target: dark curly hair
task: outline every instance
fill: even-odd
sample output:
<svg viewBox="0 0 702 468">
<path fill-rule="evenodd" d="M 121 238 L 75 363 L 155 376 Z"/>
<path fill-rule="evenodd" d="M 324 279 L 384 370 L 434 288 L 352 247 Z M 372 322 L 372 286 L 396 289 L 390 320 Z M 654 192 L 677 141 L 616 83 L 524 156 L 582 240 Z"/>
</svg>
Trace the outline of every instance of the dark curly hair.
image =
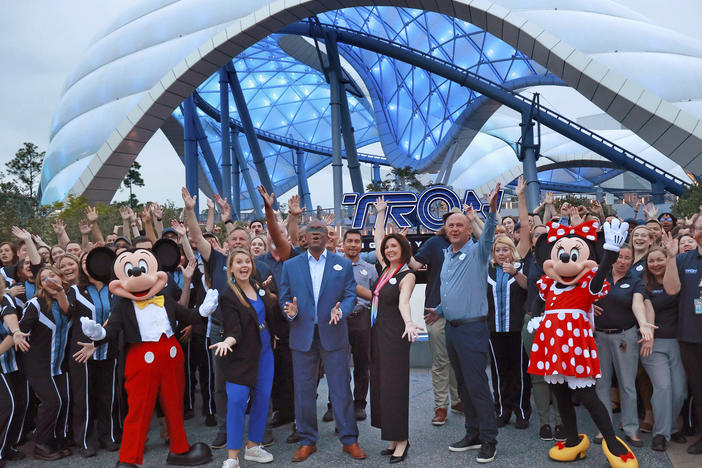
<svg viewBox="0 0 702 468">
<path fill-rule="evenodd" d="M 381 242 L 380 251 L 384 262 L 387 266 L 390 263 L 387 258 L 385 254 L 385 250 L 387 242 L 391 239 L 395 239 L 400 245 L 401 249 L 401 259 L 402 263 L 408 263 L 412 256 L 412 249 L 410 244 L 406 237 L 400 234 L 396 233 L 391 233 L 386 235 Z"/>
</svg>

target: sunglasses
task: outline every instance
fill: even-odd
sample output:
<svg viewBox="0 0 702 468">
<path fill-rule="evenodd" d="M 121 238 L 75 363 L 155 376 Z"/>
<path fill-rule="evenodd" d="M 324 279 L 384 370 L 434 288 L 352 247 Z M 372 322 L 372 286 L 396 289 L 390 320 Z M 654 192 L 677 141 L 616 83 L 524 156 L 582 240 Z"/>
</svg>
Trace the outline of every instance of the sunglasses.
<svg viewBox="0 0 702 468">
<path fill-rule="evenodd" d="M 314 227 L 308 227 L 306 230 L 307 233 L 311 233 L 316 232 L 322 233 L 322 232 L 326 233 L 327 230 L 325 228 L 316 226 Z"/>
<path fill-rule="evenodd" d="M 672 217 L 666 216 L 659 218 L 659 221 L 672 221 Z"/>
</svg>

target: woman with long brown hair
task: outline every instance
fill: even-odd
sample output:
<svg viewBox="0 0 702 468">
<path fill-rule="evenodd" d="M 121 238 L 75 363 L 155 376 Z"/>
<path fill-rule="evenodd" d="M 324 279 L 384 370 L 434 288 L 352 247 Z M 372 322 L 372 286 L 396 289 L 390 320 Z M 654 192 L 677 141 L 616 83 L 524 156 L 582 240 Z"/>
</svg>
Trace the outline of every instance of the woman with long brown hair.
<svg viewBox="0 0 702 468">
<path fill-rule="evenodd" d="M 243 249 L 234 249 L 227 258 L 227 272 L 229 288 L 218 298 L 223 321 L 223 341 L 209 346 L 222 361 L 228 399 L 227 408 L 227 437 L 228 459 L 224 461 L 223 468 L 237 468 L 239 464 L 238 455 L 241 448 L 247 405 L 250 399 L 251 405 L 249 415 L 248 440 L 245 450 L 244 459 L 261 463 L 273 462 L 273 455 L 266 451 L 262 446 L 273 380 L 274 368 L 272 338 L 275 334 L 275 319 L 273 315 L 275 308 L 275 298 L 255 280 L 255 266 L 251 252 Z"/>
</svg>

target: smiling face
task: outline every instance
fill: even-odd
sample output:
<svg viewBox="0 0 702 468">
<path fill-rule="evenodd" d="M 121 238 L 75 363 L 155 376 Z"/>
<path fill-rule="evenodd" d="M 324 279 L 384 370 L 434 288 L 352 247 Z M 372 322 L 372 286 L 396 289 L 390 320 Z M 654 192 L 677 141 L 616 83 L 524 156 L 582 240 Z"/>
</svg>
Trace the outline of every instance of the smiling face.
<svg viewBox="0 0 702 468">
<path fill-rule="evenodd" d="M 494 262 L 499 265 L 502 265 L 506 263 L 514 263 L 514 257 L 511 246 L 501 242 L 495 242 L 493 246 L 493 254 Z"/>
<path fill-rule="evenodd" d="M 251 252 L 254 256 L 258 256 L 264 254 L 266 250 L 264 240 L 259 237 L 255 238 L 251 241 Z"/>
<path fill-rule="evenodd" d="M 682 235 L 679 239 L 679 253 L 683 253 L 697 248 L 697 243 L 694 238 L 690 235 L 686 234 L 687 235 Z"/>
<path fill-rule="evenodd" d="M 447 218 L 445 224 L 445 230 L 447 238 L 454 248 L 454 250 L 460 249 L 470 238 L 472 234 L 472 228 L 468 221 L 467 217 L 461 213 L 454 213 Z"/>
<path fill-rule="evenodd" d="M 79 265 L 72 258 L 64 256 L 59 260 L 58 267 L 62 273 L 66 282 L 72 285 L 77 283 L 78 279 Z"/>
<path fill-rule="evenodd" d="M 667 261 L 667 258 L 665 254 L 662 250 L 654 250 L 648 254 L 647 259 L 647 267 L 650 272 L 653 276 L 657 278 L 661 278 L 665 273 Z"/>
<path fill-rule="evenodd" d="M 402 253 L 402 248 L 399 242 L 393 238 L 389 238 L 385 244 L 384 249 L 384 254 L 388 262 L 392 263 L 396 263 L 401 261 Z"/>
<path fill-rule="evenodd" d="M 660 244 L 660 243 L 662 236 L 662 232 L 663 232 L 660 224 L 656 221 L 651 221 L 645 224 L 645 225 L 651 232 L 653 236 L 655 245 L 656 244 Z"/>
<path fill-rule="evenodd" d="M 589 259 L 590 253 L 590 248 L 586 241 L 578 237 L 564 237 L 556 241 L 551 251 L 551 257 L 544 262 L 543 267 L 545 274 L 560 283 L 566 285 L 571 285 L 576 284 L 581 277 L 597 265 L 595 261 Z"/>
<path fill-rule="evenodd" d="M 633 253 L 631 249 L 625 246 L 620 249 L 618 257 L 612 268 L 613 273 L 619 276 L 625 275 L 630 268 L 632 264 L 633 260 Z"/>
<path fill-rule="evenodd" d="M 328 236 L 326 226 L 322 221 L 316 220 L 312 220 L 309 224 L 306 230 L 309 250 L 314 253 L 323 251 L 326 246 L 328 240 Z"/>
<path fill-rule="evenodd" d="M 252 267 L 253 265 L 250 256 L 242 252 L 233 254 L 230 267 L 230 271 L 232 275 L 238 283 L 243 284 L 248 282 L 252 272 Z"/>
<path fill-rule="evenodd" d="M 66 247 L 66 253 L 69 253 L 78 257 L 80 256 L 82 250 L 80 244 L 76 242 L 69 242 Z"/>
<path fill-rule="evenodd" d="M 109 289 L 115 295 L 133 300 L 144 300 L 154 296 L 165 287 L 168 278 L 166 273 L 158 270 L 158 262 L 155 256 L 150 251 L 138 248 L 135 252 L 127 251 L 120 253 L 114 263 L 114 274 L 116 279 L 110 282 Z"/>
<path fill-rule="evenodd" d="M 638 252 L 644 252 L 648 250 L 651 246 L 653 241 L 653 237 L 651 231 L 645 226 L 637 226 L 631 234 L 631 243 L 634 249 Z"/>
</svg>

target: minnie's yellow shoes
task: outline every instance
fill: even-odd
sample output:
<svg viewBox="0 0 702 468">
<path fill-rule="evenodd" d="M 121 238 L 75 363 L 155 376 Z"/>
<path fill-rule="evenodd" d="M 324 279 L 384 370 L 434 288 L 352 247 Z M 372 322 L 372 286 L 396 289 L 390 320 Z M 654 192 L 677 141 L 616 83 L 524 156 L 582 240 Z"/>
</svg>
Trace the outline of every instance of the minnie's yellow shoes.
<svg viewBox="0 0 702 468">
<path fill-rule="evenodd" d="M 638 463 L 636 458 L 631 450 L 624 441 L 617 437 L 617 439 L 627 450 L 627 454 L 620 456 L 613 455 L 609 450 L 607 446 L 606 441 L 603 440 L 602 444 L 602 448 L 605 455 L 609 463 L 612 468 L 638 468 Z"/>
<path fill-rule="evenodd" d="M 588 436 L 585 434 L 578 434 L 581 439 L 579 444 L 573 447 L 566 447 L 564 442 L 559 442 L 549 450 L 549 457 L 553 460 L 563 462 L 569 462 L 578 460 L 586 457 L 586 453 L 590 446 L 590 442 Z"/>
</svg>

